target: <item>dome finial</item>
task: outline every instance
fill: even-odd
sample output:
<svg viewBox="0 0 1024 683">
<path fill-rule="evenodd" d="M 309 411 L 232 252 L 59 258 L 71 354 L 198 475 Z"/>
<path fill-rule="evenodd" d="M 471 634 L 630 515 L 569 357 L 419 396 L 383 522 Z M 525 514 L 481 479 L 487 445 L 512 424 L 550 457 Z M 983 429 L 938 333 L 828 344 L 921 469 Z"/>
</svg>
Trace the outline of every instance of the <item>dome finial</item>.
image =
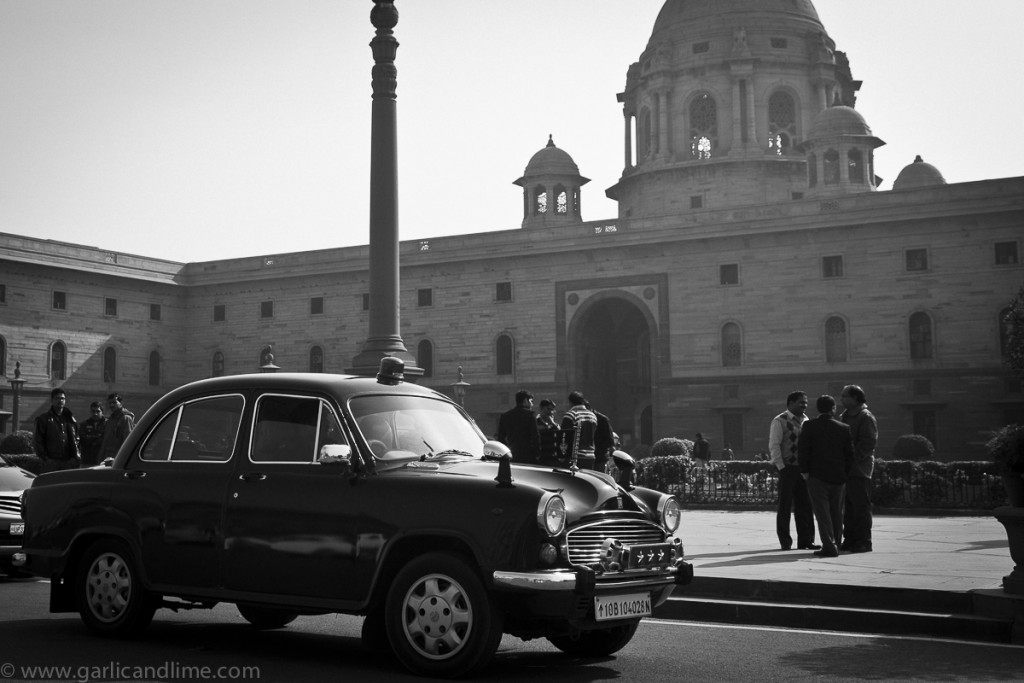
<svg viewBox="0 0 1024 683">
<path fill-rule="evenodd" d="M 553 141 L 553 135 L 549 133 L 549 139 L 546 145 L 546 147 L 556 147 L 556 146 Z"/>
<path fill-rule="evenodd" d="M 914 163 L 923 163 L 923 159 L 921 155 L 916 155 L 914 161 Z"/>
</svg>

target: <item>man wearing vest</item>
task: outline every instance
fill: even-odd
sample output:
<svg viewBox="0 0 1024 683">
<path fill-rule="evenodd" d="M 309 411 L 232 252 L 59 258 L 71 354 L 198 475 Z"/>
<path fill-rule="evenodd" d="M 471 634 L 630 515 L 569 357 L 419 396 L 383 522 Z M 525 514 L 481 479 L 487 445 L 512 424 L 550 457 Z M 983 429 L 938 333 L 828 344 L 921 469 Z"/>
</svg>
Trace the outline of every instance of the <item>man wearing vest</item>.
<svg viewBox="0 0 1024 683">
<path fill-rule="evenodd" d="M 770 424 L 769 447 L 772 462 L 779 471 L 779 499 L 777 515 L 777 533 L 782 550 L 789 550 L 794 546 L 790 530 L 791 513 L 795 518 L 798 549 L 820 550 L 821 546 L 814 543 L 815 535 L 814 519 L 809 494 L 798 464 L 798 442 L 801 429 L 808 418 L 805 414 L 808 403 L 807 395 L 801 391 L 794 391 L 787 398 L 787 410 L 775 417 Z"/>
</svg>

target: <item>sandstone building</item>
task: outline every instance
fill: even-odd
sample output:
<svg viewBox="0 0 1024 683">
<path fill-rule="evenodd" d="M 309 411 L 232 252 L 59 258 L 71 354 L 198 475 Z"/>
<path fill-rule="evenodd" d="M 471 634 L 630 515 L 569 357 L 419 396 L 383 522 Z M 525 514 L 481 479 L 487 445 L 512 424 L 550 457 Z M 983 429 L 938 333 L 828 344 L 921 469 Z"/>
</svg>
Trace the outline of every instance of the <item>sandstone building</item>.
<svg viewBox="0 0 1024 683">
<path fill-rule="evenodd" d="M 917 158 L 883 191 L 874 172 L 874 156 L 885 145 L 855 108 L 858 89 L 847 54 L 837 50 L 809 0 L 667 0 L 619 98 L 624 116 L 622 140 L 608 140 L 608 154 L 623 154 L 623 175 L 606 193 L 619 204 L 617 217 L 583 221 L 588 180 L 554 138 L 533 155 L 515 184 L 523 189 L 523 213 L 519 228 L 401 243 L 401 335 L 425 373 L 420 382 L 449 393 L 461 367 L 470 386 L 464 405 L 488 433 L 521 386 L 562 403 L 569 390 L 579 387 L 628 441 L 650 443 L 663 436 L 709 435 L 716 450 L 728 443 L 740 457 L 766 449 L 767 426 L 792 389 L 835 394 L 846 383 L 862 384 L 880 424 L 882 456 L 900 433 L 924 433 L 945 459 L 981 456 L 987 431 L 1024 418 L 1023 387 L 1001 364 L 1006 337 L 1000 317 L 1023 281 L 1024 177 L 947 184 L 939 170 Z M 368 332 L 368 248 L 356 247 L 182 264 L 11 234 L 0 234 L 0 373 L 10 377 L 20 362 L 23 425 L 47 406 L 51 387 L 66 386 L 72 409 L 84 418 L 88 402 L 116 389 L 137 412 L 174 386 L 203 377 L 254 371 L 271 361 L 285 371 L 345 372 Z M 4 386 L 2 410 L 11 411 L 11 391 Z"/>
</svg>

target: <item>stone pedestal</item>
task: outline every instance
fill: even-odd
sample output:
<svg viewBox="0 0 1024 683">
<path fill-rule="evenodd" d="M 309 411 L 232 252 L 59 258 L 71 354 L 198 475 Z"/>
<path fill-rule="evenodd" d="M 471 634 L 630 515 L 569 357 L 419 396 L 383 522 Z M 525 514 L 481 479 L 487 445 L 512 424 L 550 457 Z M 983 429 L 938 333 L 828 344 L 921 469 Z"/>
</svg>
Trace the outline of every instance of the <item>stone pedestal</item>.
<svg viewBox="0 0 1024 683">
<path fill-rule="evenodd" d="M 1010 555 L 1015 564 L 1013 571 L 1003 578 L 1003 588 L 1005 592 L 1024 596 L 1024 507 L 1006 507 L 997 508 L 993 512 L 994 516 L 1005 527 L 1009 544 Z"/>
</svg>

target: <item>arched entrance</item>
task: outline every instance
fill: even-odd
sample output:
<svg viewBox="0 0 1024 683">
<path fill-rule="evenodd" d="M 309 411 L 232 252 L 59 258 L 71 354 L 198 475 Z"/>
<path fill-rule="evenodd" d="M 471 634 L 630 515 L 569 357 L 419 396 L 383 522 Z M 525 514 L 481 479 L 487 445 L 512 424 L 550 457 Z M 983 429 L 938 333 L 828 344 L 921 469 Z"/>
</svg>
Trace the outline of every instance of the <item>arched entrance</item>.
<svg viewBox="0 0 1024 683">
<path fill-rule="evenodd" d="M 649 417 L 652 398 L 652 321 L 646 308 L 627 293 L 613 292 L 593 297 L 582 305 L 574 317 L 569 329 L 570 372 L 569 379 L 572 388 L 581 390 L 595 409 L 607 415 L 616 431 L 625 441 L 649 443 L 652 431 Z"/>
</svg>

